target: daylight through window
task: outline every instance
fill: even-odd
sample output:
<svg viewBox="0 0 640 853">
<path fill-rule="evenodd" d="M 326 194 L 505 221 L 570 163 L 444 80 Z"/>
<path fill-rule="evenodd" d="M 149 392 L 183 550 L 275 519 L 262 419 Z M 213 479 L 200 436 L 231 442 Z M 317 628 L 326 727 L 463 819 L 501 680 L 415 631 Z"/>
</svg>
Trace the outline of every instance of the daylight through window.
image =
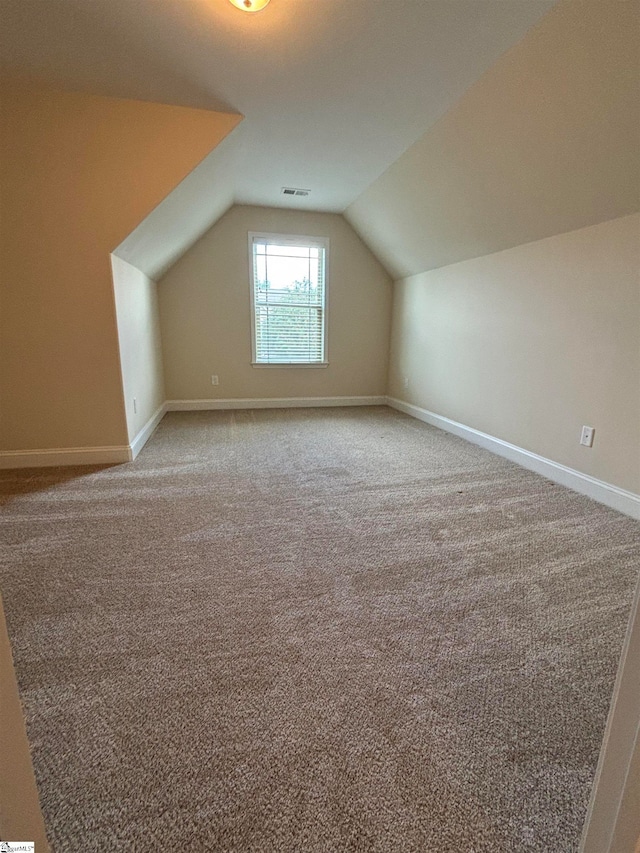
<svg viewBox="0 0 640 853">
<path fill-rule="evenodd" d="M 253 364 L 276 364 L 321 365 L 326 363 L 326 279 L 325 272 L 328 241 L 312 238 L 277 235 L 251 235 L 253 358 Z"/>
</svg>

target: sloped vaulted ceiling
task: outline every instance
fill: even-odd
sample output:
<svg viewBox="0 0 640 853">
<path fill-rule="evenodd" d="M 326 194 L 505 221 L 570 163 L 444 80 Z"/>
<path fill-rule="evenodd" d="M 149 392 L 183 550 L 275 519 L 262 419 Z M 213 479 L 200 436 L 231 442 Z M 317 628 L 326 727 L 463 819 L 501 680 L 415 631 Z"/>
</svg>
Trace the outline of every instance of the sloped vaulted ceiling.
<svg viewBox="0 0 640 853">
<path fill-rule="evenodd" d="M 431 128 L 346 210 L 346 217 L 397 279 L 636 212 L 640 206 L 640 8 L 639 2 L 578 2 L 569 0 L 556 7 L 499 61 Z"/>
<path fill-rule="evenodd" d="M 563 0 L 558 4 L 528 0 L 401 0 L 373 3 L 368 0 L 273 0 L 264 12 L 245 16 L 224 0 L 65 0 L 1 0 L 0 60 L 10 67 L 73 89 L 241 113 L 245 120 L 120 247 L 117 253 L 153 277 L 163 273 L 233 202 L 343 212 L 394 276 L 403 276 L 620 216 L 638 209 L 638 0 Z M 310 196 L 293 201 L 280 193 L 285 184 L 312 189 Z"/>
<path fill-rule="evenodd" d="M 458 99 L 502 53 L 523 36 L 553 4 L 552 0 L 335 0 L 273 0 L 263 12 L 246 16 L 225 0 L 41 0 L 0 0 L 0 61 L 16 71 L 35 75 L 54 85 L 100 94 L 240 113 L 245 119 L 221 152 L 190 181 L 156 213 L 151 227 L 139 231 L 118 252 L 149 274 L 157 275 L 206 230 L 231 202 L 341 212 Z M 282 185 L 310 188 L 311 194 L 294 202 L 280 193 Z"/>
</svg>

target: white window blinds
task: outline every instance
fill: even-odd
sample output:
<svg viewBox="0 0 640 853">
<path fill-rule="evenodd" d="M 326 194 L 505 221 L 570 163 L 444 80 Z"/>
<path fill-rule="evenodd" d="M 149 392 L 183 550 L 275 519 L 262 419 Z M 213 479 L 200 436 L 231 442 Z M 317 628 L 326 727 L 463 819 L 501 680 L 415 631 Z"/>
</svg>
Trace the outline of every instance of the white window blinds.
<svg viewBox="0 0 640 853">
<path fill-rule="evenodd" d="M 292 238 L 275 235 L 268 237 L 253 235 L 251 240 L 252 270 L 253 358 L 255 364 L 325 364 L 326 288 L 325 272 L 326 242 L 310 238 Z"/>
</svg>

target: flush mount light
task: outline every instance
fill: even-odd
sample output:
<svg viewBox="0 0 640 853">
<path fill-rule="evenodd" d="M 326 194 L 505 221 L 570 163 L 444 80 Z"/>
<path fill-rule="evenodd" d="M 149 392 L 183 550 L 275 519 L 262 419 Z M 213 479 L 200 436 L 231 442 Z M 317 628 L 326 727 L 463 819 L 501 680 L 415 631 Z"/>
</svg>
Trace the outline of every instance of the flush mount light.
<svg viewBox="0 0 640 853">
<path fill-rule="evenodd" d="M 237 8 L 243 11 L 250 12 L 257 12 L 265 8 L 271 0 L 230 0 L 231 3 Z"/>
</svg>

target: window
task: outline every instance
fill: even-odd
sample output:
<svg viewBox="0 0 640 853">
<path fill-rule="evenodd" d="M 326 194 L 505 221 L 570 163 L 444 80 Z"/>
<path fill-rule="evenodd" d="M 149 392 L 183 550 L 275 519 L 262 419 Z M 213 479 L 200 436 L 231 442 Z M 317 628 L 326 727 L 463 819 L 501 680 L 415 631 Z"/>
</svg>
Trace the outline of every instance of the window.
<svg viewBox="0 0 640 853">
<path fill-rule="evenodd" d="M 252 334 L 252 359 L 254 365 L 326 365 L 326 324 L 327 320 L 326 299 L 327 291 L 326 272 L 328 239 L 267 234 L 250 234 Z"/>
</svg>

